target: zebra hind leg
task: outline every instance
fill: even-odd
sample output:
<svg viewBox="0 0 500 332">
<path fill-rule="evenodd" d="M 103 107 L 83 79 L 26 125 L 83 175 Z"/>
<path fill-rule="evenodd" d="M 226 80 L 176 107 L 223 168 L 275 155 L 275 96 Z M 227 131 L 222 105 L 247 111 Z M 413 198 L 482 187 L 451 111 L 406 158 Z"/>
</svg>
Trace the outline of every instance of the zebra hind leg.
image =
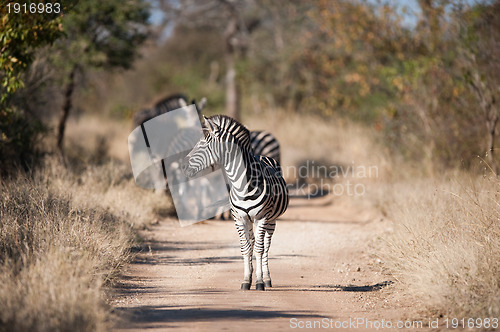
<svg viewBox="0 0 500 332">
<path fill-rule="evenodd" d="M 268 232 L 268 227 L 271 226 L 267 224 L 265 220 L 260 220 L 257 225 L 256 237 L 254 250 L 256 258 L 256 290 L 265 290 L 265 287 L 271 285 L 270 281 L 269 272 L 267 261 L 268 261 L 268 257 L 267 253 L 269 249 L 270 241 L 270 237 L 267 236 Z"/>
<path fill-rule="evenodd" d="M 244 278 L 240 288 L 243 290 L 249 290 L 252 283 L 253 266 L 252 265 L 252 257 L 255 239 L 254 240 L 253 225 L 249 220 L 235 218 L 235 224 L 240 238 L 240 242 L 241 252 L 243 257 L 244 263 Z"/>
<path fill-rule="evenodd" d="M 271 239 L 275 229 L 276 224 L 274 220 L 273 221 L 268 223 L 265 228 L 266 228 L 266 231 L 264 239 L 264 251 L 262 261 L 263 276 L 263 280 L 265 285 L 265 287 L 272 287 L 271 279 L 270 274 L 268 263 L 268 254 L 270 247 L 271 243 Z"/>
</svg>

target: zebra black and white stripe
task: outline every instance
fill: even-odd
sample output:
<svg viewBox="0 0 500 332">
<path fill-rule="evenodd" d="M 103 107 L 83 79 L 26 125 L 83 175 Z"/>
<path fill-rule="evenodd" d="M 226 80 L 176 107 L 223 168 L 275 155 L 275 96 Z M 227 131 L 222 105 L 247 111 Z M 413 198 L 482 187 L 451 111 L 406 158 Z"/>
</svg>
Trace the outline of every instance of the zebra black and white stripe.
<svg viewBox="0 0 500 332">
<path fill-rule="evenodd" d="M 281 173 L 281 169 L 277 161 L 268 157 L 255 155 L 250 144 L 250 133 L 248 129 L 232 118 L 220 115 L 205 118 L 204 130 L 205 136 L 199 141 L 185 159 L 181 167 L 186 176 L 191 177 L 206 168 L 214 164 L 220 164 L 229 182 L 230 188 L 230 199 L 231 213 L 234 219 L 240 239 L 241 252 L 244 260 L 244 277 L 241 289 L 250 289 L 253 271 L 252 258 L 254 252 L 256 257 L 256 289 L 261 290 L 272 286 L 268 264 L 268 253 L 275 228 L 277 218 L 285 212 L 289 201 L 287 187 Z M 256 230 L 254 235 L 253 228 L 255 223 Z"/>
<path fill-rule="evenodd" d="M 280 146 L 278 140 L 270 133 L 266 131 L 250 131 L 250 142 L 254 155 L 259 156 L 265 156 L 271 158 L 280 163 Z M 218 213 L 215 217 L 216 219 L 225 220 L 230 220 L 230 213 L 226 212 Z"/>
<path fill-rule="evenodd" d="M 270 133 L 266 131 L 250 131 L 250 141 L 255 155 L 260 155 L 265 156 L 271 158 L 275 160 L 279 163 L 281 163 L 280 157 L 280 145 L 277 139 Z"/>
<path fill-rule="evenodd" d="M 188 101 L 187 97 L 183 94 L 179 93 L 180 94 L 175 94 L 165 98 L 157 102 L 153 108 L 156 111 L 157 115 L 160 115 L 174 110 L 188 105 Z"/>
<path fill-rule="evenodd" d="M 162 99 L 158 102 L 150 109 L 145 109 L 140 111 L 135 114 L 134 119 L 134 125 L 138 126 L 151 119 L 157 116 L 174 110 L 188 105 L 187 97 L 182 94 L 174 94 Z"/>
</svg>

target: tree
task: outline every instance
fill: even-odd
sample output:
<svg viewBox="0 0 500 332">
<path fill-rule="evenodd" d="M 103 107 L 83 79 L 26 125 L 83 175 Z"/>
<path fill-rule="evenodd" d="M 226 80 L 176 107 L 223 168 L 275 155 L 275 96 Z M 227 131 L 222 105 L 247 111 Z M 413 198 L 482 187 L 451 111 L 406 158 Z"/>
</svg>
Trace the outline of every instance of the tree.
<svg viewBox="0 0 500 332">
<path fill-rule="evenodd" d="M 493 3 L 484 5 L 479 4 L 468 10 L 462 13 L 462 41 L 464 46 L 462 50 L 462 60 L 465 73 L 465 78 L 475 95 L 479 104 L 481 111 L 481 118 L 483 119 L 486 130 L 485 140 L 486 150 L 486 159 L 492 169 L 498 174 L 498 167 L 495 160 L 495 142 L 497 134 L 497 126 L 500 115 L 500 109 L 497 102 L 499 98 L 500 84 L 500 66 L 497 61 L 500 56 L 500 0 Z"/>
<path fill-rule="evenodd" d="M 376 6 L 370 2 L 360 1 L 332 1 L 321 0 L 314 1 L 306 13 L 308 19 L 307 28 L 295 37 L 303 45 L 295 51 L 296 55 L 292 61 L 286 81 L 292 81 L 300 84 L 300 88 L 294 92 L 295 108 L 313 109 L 327 117 L 335 113 L 370 122 L 377 118 L 386 102 L 394 96 L 394 92 L 388 80 L 388 74 L 404 56 L 409 41 L 408 32 L 400 25 L 400 18 L 394 8 L 388 5 Z"/>
<path fill-rule="evenodd" d="M 57 145 L 62 155 L 64 134 L 67 119 L 72 107 L 72 98 L 75 88 L 77 74 L 92 68 L 102 68 L 109 70 L 116 68 L 129 68 L 132 64 L 137 55 L 138 47 L 146 38 L 146 31 L 147 20 L 149 16 L 148 5 L 145 0 L 133 0 L 124 2 L 119 0 L 80 0 L 76 6 L 63 17 L 62 24 L 66 37 L 59 39 L 55 45 L 55 52 L 54 62 L 58 62 L 63 68 L 67 75 L 64 91 L 64 101 L 58 127 Z"/>
<path fill-rule="evenodd" d="M 61 24 L 63 11 L 71 8 L 73 1 L 62 1 L 61 12 L 44 13 L 44 15 L 36 15 L 19 9 L 20 13 L 15 13 L 14 4 L 10 3 L 11 6 L 7 7 L 7 1 L 1 1 L 0 11 L 2 15 L 0 23 L 0 73 L 2 92 L 0 98 L 0 102 L 5 103 L 7 100 L 15 91 L 23 86 L 21 75 L 33 61 L 36 50 L 41 47 L 52 43 L 59 38 L 63 36 L 63 30 Z"/>
<path fill-rule="evenodd" d="M 62 27 L 62 13 L 72 8 L 75 1 L 64 0 L 59 2 L 61 6 L 59 10 L 41 15 L 23 11 L 20 5 L 19 13 L 15 13 L 14 3 L 10 2 L 10 7 L 7 6 L 7 1 L 0 1 L 0 11 L 1 15 L 0 28 L 0 152 L 0 164 L 9 163 L 26 162 L 26 156 L 33 152 L 33 147 L 40 129 L 40 124 L 28 118 L 24 112 L 12 103 L 12 98 L 15 93 L 24 86 L 23 73 L 27 70 L 34 60 L 36 52 L 41 48 L 51 44 L 64 35 Z M 4 164 L 1 169 L 6 169 Z"/>
<path fill-rule="evenodd" d="M 252 1 L 238 0 L 180 1 L 170 0 L 159 0 L 160 6 L 165 13 L 167 18 L 170 19 L 175 16 L 176 24 L 183 24 L 200 28 L 204 26 L 214 27 L 218 29 L 224 41 L 224 56 L 226 71 L 225 79 L 226 95 L 226 114 L 238 120 L 241 115 L 240 98 L 240 88 L 237 75 L 236 65 L 238 60 L 245 58 L 249 45 L 249 35 L 260 25 L 260 20 L 255 17 L 244 17 L 248 10 L 253 5 Z"/>
</svg>

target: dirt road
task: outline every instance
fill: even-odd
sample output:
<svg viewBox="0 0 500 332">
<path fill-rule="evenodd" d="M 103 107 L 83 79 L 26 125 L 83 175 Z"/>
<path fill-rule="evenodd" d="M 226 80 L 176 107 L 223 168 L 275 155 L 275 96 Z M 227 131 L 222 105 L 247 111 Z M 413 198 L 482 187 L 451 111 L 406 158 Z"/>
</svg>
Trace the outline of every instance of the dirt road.
<svg viewBox="0 0 500 332">
<path fill-rule="evenodd" d="M 400 320 L 404 320 L 409 307 L 397 302 L 391 280 L 381 272 L 380 264 L 370 247 L 377 243 L 377 237 L 389 229 L 390 223 L 380 218 L 377 213 L 333 202 L 330 196 L 310 201 L 293 199 L 287 212 L 278 221 L 270 252 L 270 266 L 273 288 L 267 288 L 265 292 L 256 291 L 254 284 L 249 292 L 239 290 L 243 274 L 243 265 L 236 231 L 232 221 L 210 221 L 181 228 L 176 220 L 165 220 L 143 233 L 146 241 L 135 262 L 127 268 L 113 305 L 121 319 L 116 325 L 116 331 L 153 331 L 170 329 L 197 331 L 229 331 L 288 330 L 311 326 L 360 331 L 373 329 L 388 321 L 395 325 Z"/>
</svg>

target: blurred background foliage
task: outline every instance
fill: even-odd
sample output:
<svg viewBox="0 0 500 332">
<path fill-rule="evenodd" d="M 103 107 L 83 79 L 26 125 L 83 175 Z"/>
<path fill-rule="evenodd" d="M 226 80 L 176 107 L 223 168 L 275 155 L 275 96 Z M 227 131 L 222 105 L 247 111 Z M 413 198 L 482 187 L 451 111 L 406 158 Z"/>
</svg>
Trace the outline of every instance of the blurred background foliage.
<svg viewBox="0 0 500 332">
<path fill-rule="evenodd" d="M 76 117 L 82 113 L 105 115 L 110 121 L 129 121 L 135 112 L 172 93 L 181 92 L 192 98 L 208 97 L 210 113 L 226 113 L 243 119 L 279 109 L 292 116 L 296 114 L 349 119 L 381 133 L 382 140 L 396 159 L 427 165 L 427 173 L 446 168 L 467 167 L 476 156 L 483 157 L 494 170 L 499 159 L 494 150 L 498 144 L 497 125 L 499 112 L 497 103 L 500 86 L 500 1 L 420 0 L 414 2 L 319 0 L 277 2 L 269 0 L 215 0 L 195 1 L 151 0 L 111 1 L 81 0 L 76 4 L 64 0 L 65 12 L 61 15 L 15 15 L 6 13 L 6 1 L 2 1 L 0 76 L 2 82 L 0 117 L 0 162 L 3 170 L 13 163 L 29 164 L 27 157 L 37 151 L 51 151 L 39 137 L 43 127 L 51 135 L 66 113 Z"/>
</svg>

